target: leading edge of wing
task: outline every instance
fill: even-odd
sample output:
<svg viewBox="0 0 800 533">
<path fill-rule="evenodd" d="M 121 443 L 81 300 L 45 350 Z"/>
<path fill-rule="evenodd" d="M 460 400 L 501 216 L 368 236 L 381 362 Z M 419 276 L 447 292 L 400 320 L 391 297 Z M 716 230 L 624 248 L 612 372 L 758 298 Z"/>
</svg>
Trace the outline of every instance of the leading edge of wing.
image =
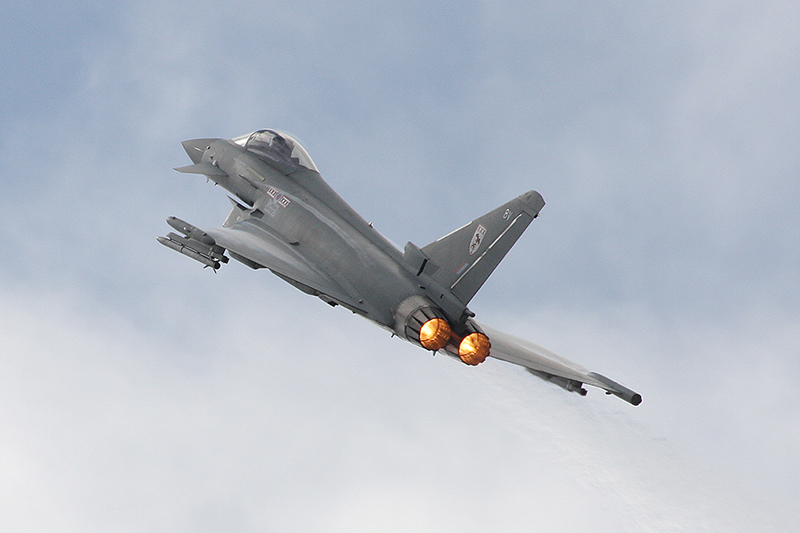
<svg viewBox="0 0 800 533">
<path fill-rule="evenodd" d="M 524 367 L 531 373 L 545 380 L 560 386 L 569 391 L 585 395 L 587 391 L 581 387 L 585 384 L 602 389 L 608 394 L 612 394 L 634 405 L 639 405 L 642 400 L 641 395 L 614 381 L 598 373 L 589 371 L 583 367 L 531 342 L 518 338 L 482 324 L 480 326 L 491 340 L 491 348 L 490 357 L 512 363 Z"/>
</svg>

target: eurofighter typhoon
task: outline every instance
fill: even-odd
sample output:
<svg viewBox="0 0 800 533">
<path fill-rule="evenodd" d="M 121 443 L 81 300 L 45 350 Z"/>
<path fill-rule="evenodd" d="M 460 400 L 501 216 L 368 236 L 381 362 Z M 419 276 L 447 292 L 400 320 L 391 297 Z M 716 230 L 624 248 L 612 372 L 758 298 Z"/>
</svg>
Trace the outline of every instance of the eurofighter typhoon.
<svg viewBox="0 0 800 533">
<path fill-rule="evenodd" d="M 215 270 L 232 258 L 253 269 L 267 269 L 300 290 L 334 306 L 343 307 L 370 320 L 417 346 L 456 358 L 468 365 L 478 365 L 490 357 L 523 366 L 532 374 L 570 391 L 586 396 L 584 385 L 595 386 L 634 405 L 641 404 L 641 395 L 598 373 L 591 372 L 546 350 L 493 329 L 478 322 L 467 305 L 527 227 L 538 216 L 545 203 L 539 192 L 529 191 L 422 248 L 409 241 L 402 252 L 364 220 L 323 180 L 307 151 L 291 135 L 275 130 L 262 130 L 233 139 L 196 139 L 182 142 L 193 164 L 175 169 L 180 172 L 203 175 L 231 193 L 232 210 L 220 228 L 203 230 L 172 216 L 166 220 L 175 231 L 157 241 Z"/>
</svg>

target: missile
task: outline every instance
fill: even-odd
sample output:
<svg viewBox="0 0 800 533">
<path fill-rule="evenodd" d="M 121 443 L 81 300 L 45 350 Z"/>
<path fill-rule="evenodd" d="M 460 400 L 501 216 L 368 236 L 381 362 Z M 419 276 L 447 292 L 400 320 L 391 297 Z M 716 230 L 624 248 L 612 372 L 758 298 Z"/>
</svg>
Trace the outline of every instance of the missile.
<svg viewBox="0 0 800 533">
<path fill-rule="evenodd" d="M 553 375 L 548 373 L 527 368 L 526 370 L 530 373 L 534 375 L 561 387 L 570 392 L 575 392 L 582 396 L 586 396 L 587 390 L 583 388 L 583 384 L 582 382 Z"/>
<path fill-rule="evenodd" d="M 208 256 L 211 259 L 225 263 L 228 263 L 228 258 L 224 255 L 225 249 L 218 245 L 209 246 L 190 238 L 171 232 L 167 233 L 167 239 L 183 246 L 189 247 L 202 255 Z"/>
<path fill-rule="evenodd" d="M 168 217 L 167 221 L 169 225 L 185 235 L 179 235 L 173 232 L 168 233 L 166 237 L 157 237 L 158 242 L 195 260 L 215 270 L 220 267 L 220 262 L 227 263 L 229 259 L 224 255 L 225 249 L 217 244 L 213 238 L 205 232 L 194 226 L 176 217 Z"/>
<path fill-rule="evenodd" d="M 191 258 L 215 270 L 220 267 L 220 263 L 192 249 L 187 246 L 164 237 L 157 237 L 158 242 Z"/>
<path fill-rule="evenodd" d="M 168 224 L 175 229 L 190 238 L 200 242 L 208 246 L 213 246 L 216 244 L 213 238 L 206 233 L 194 226 L 174 216 L 167 217 Z"/>
</svg>

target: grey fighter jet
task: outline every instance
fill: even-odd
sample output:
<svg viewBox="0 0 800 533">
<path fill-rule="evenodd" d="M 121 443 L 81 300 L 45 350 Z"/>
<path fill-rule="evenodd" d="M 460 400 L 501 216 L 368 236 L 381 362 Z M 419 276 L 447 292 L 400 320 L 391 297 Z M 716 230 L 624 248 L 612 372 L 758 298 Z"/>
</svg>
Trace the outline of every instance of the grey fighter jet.
<svg viewBox="0 0 800 533">
<path fill-rule="evenodd" d="M 574 393 L 586 395 L 585 385 L 595 386 L 636 406 L 641 402 L 641 395 L 608 378 L 566 360 L 545 349 L 510 336 L 477 322 L 467 305 L 527 227 L 536 218 L 545 203 L 539 192 L 529 191 L 431 243 L 421 248 L 409 241 L 401 252 L 360 216 L 323 180 L 307 151 L 291 135 L 275 130 L 262 130 L 233 139 L 196 139 L 182 142 L 193 164 L 175 169 L 180 172 L 203 175 L 231 193 L 232 209 L 221 228 L 202 230 L 173 216 L 166 220 L 174 230 L 158 241 L 214 270 L 232 258 L 254 269 L 267 269 L 291 285 L 334 306 L 343 307 L 378 324 L 399 337 L 425 349 L 449 355 L 469 365 L 477 365 L 491 357 L 522 366 L 535 375 Z"/>
</svg>

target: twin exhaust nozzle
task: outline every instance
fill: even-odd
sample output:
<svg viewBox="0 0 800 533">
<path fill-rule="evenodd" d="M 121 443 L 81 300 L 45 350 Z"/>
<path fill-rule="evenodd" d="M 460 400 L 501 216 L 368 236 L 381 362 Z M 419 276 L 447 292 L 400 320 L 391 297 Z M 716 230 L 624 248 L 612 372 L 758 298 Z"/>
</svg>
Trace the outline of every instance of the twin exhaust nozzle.
<svg viewBox="0 0 800 533">
<path fill-rule="evenodd" d="M 412 297 L 413 303 L 419 306 L 402 318 L 404 324 L 402 329 L 403 333 L 408 340 L 420 344 L 423 348 L 434 351 L 446 350 L 449 354 L 459 357 L 466 364 L 474 366 L 484 362 L 490 353 L 491 343 L 488 337 L 473 324 L 468 321 L 459 333 L 455 332 L 441 310 L 433 305 L 430 301 L 422 297 Z"/>
</svg>

